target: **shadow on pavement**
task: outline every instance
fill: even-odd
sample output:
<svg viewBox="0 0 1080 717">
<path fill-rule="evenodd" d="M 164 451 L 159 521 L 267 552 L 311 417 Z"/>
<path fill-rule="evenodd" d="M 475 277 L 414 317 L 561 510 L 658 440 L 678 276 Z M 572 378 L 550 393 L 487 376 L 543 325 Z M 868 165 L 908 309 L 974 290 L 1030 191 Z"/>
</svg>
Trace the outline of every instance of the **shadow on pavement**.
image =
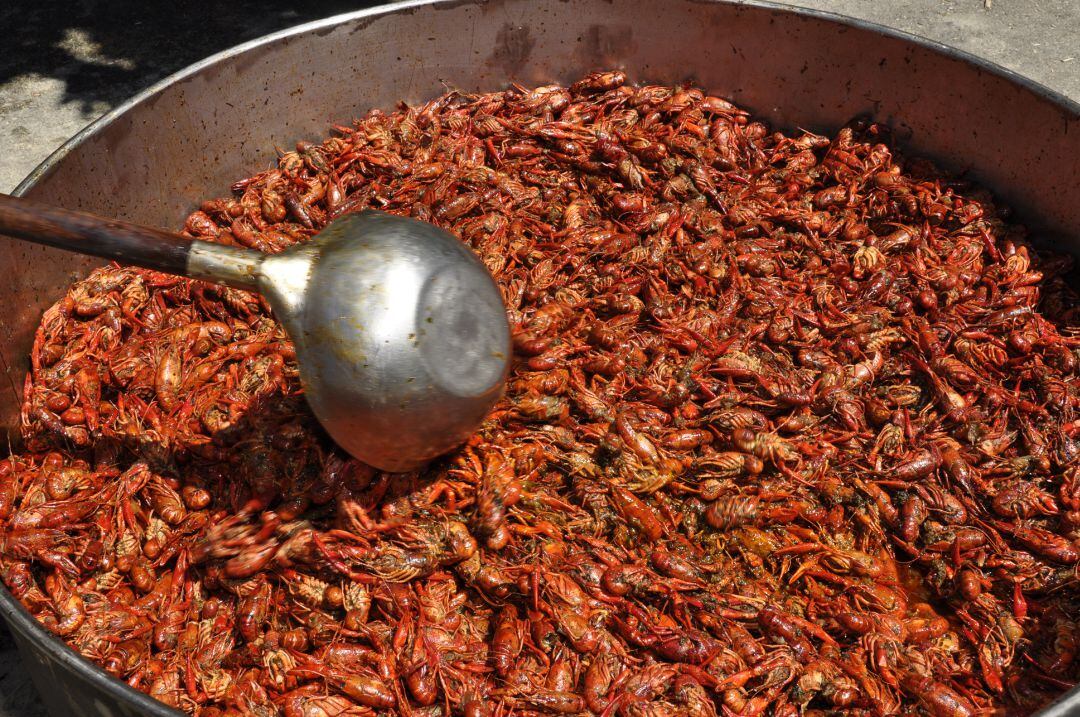
<svg viewBox="0 0 1080 717">
<path fill-rule="evenodd" d="M 209 3 L 187 0 L 132 2 L 125 0 L 88 0 L 65 2 L 55 0 L 35 3 L 21 2 L 0 3 L 0 33 L 6 50 L 0 54 L 0 85 L 26 75 L 59 79 L 65 83 L 64 102 L 77 102 L 88 120 L 99 115 L 104 104 L 114 105 L 165 76 L 211 54 L 256 37 L 303 22 L 379 4 L 360 0 L 326 0 L 319 2 L 233 0 L 227 3 Z"/>
</svg>

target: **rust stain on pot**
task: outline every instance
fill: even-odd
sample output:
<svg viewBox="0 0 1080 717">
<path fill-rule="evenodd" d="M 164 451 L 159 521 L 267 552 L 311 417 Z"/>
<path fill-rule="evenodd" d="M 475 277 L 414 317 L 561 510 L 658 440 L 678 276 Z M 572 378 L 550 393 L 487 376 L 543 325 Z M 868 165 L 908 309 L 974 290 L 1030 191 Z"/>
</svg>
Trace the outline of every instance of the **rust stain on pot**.
<svg viewBox="0 0 1080 717">
<path fill-rule="evenodd" d="M 590 66 L 605 68 L 619 66 L 623 58 L 634 55 L 637 50 L 637 44 L 634 38 L 633 29 L 629 24 L 598 25 L 594 24 L 589 26 L 580 38 L 580 43 L 576 52 L 580 62 Z"/>
<path fill-rule="evenodd" d="M 280 52 L 282 47 L 286 45 L 287 37 L 280 45 L 276 44 L 272 45 L 269 44 L 255 47 L 230 59 L 229 66 L 235 75 L 243 75 L 246 71 L 255 66 L 266 61 L 268 55 L 272 55 Z"/>
<path fill-rule="evenodd" d="M 365 30 L 383 20 L 394 17 L 415 15 L 417 8 L 401 8 L 400 10 L 375 14 L 367 17 L 359 18 L 350 23 L 346 24 L 332 26 L 328 29 L 332 31 L 338 30 L 348 27 L 348 34 L 352 35 Z"/>
<path fill-rule="evenodd" d="M 496 46 L 487 60 L 487 64 L 502 68 L 511 77 L 517 74 L 525 65 L 536 43 L 528 27 L 509 23 L 505 23 L 496 34 Z"/>
</svg>

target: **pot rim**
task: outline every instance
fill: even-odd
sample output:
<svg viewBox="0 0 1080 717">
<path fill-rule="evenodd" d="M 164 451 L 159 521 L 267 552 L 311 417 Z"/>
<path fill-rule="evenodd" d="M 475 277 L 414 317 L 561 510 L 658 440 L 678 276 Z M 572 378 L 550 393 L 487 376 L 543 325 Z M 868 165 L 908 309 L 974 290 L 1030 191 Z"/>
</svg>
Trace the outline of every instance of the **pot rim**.
<svg viewBox="0 0 1080 717">
<path fill-rule="evenodd" d="M 222 60 L 287 37 L 339 25 L 352 20 L 386 14 L 423 6 L 460 4 L 463 0 L 401 0 L 304 23 L 271 33 L 225 49 L 178 70 L 139 92 L 87 125 L 50 154 L 25 177 L 11 193 L 19 197 L 27 192 L 72 150 L 128 110 L 166 88 Z M 768 10 L 817 19 L 858 28 L 914 44 L 947 57 L 971 64 L 989 73 L 1018 85 L 1076 117 L 1080 117 L 1080 102 L 1018 72 L 964 50 L 912 33 L 865 20 L 828 11 L 783 4 L 769 0 L 695 0 L 705 4 L 722 4 Z"/>
<path fill-rule="evenodd" d="M 463 0 L 404 0 L 335 15 L 286 28 L 225 49 L 178 70 L 137 93 L 84 127 L 50 154 L 25 177 L 11 193 L 15 196 L 23 196 L 51 172 L 70 152 L 132 108 L 171 86 L 221 61 L 282 39 L 343 24 L 355 20 L 426 6 L 463 4 Z M 949 58 L 964 62 L 1026 89 L 1038 97 L 1055 105 L 1075 117 L 1080 117 L 1080 102 L 1006 67 L 968 52 L 916 34 L 833 12 L 782 4 L 768 0 L 695 0 L 705 4 L 723 4 L 800 16 L 860 29 L 907 42 Z M 38 622 L 0 581 L 0 614 L 13 632 L 46 652 L 70 670 L 118 700 L 125 702 L 149 715 L 172 717 L 183 714 L 112 676 L 98 665 L 83 657 Z M 1080 705 L 1080 686 L 1076 686 L 1039 713 L 1042 717 L 1062 717 Z"/>
</svg>

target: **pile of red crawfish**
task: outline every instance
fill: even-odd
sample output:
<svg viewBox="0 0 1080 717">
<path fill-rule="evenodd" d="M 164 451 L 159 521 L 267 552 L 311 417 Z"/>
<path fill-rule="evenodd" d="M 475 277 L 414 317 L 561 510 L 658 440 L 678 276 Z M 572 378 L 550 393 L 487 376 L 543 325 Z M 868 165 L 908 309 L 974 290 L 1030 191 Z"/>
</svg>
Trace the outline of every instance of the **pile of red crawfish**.
<svg viewBox="0 0 1080 717">
<path fill-rule="evenodd" d="M 46 312 L 35 340 L 23 411 L 25 449 L 0 462 L 0 565 L 4 582 L 41 622 L 106 670 L 167 704 L 201 715 L 720 715 L 1029 713 L 1080 680 L 1077 571 L 1080 556 L 1078 300 L 1067 284 L 1068 258 L 1035 251 L 986 192 L 891 151 L 886 127 L 857 119 L 833 136 L 775 133 L 728 102 L 690 87 L 627 86 L 622 72 L 603 72 L 560 86 L 482 94 L 450 93 L 422 106 L 372 113 L 318 145 L 302 141 L 273 168 L 234 185 L 232 197 L 207 201 L 184 224 L 189 236 L 273 252 L 306 239 L 337 215 L 373 208 L 429 220 L 454 232 L 481 256 L 503 290 L 514 331 L 515 361 L 506 396 L 467 446 L 415 473 L 383 474 L 336 450 L 306 409 L 291 345 L 260 297 L 240 291 L 114 265 L 96 271 Z"/>
</svg>

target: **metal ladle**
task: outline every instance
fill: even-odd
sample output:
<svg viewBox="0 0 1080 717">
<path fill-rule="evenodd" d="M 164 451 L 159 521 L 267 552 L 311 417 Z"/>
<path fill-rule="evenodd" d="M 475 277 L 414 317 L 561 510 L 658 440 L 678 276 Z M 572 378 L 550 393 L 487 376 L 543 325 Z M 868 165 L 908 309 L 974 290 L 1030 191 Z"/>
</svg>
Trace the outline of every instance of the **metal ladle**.
<svg viewBox="0 0 1080 717">
<path fill-rule="evenodd" d="M 487 268 L 456 237 L 431 224 L 375 211 L 346 215 L 333 221 L 309 241 L 274 254 L 190 239 L 176 234 L 0 195 L 0 234 L 169 273 L 258 292 L 265 296 L 296 347 L 302 385 L 315 416 L 339 446 L 364 462 L 387 471 L 408 471 L 461 444 L 477 427 L 502 394 L 510 360 L 510 332 L 501 295 Z"/>
</svg>

